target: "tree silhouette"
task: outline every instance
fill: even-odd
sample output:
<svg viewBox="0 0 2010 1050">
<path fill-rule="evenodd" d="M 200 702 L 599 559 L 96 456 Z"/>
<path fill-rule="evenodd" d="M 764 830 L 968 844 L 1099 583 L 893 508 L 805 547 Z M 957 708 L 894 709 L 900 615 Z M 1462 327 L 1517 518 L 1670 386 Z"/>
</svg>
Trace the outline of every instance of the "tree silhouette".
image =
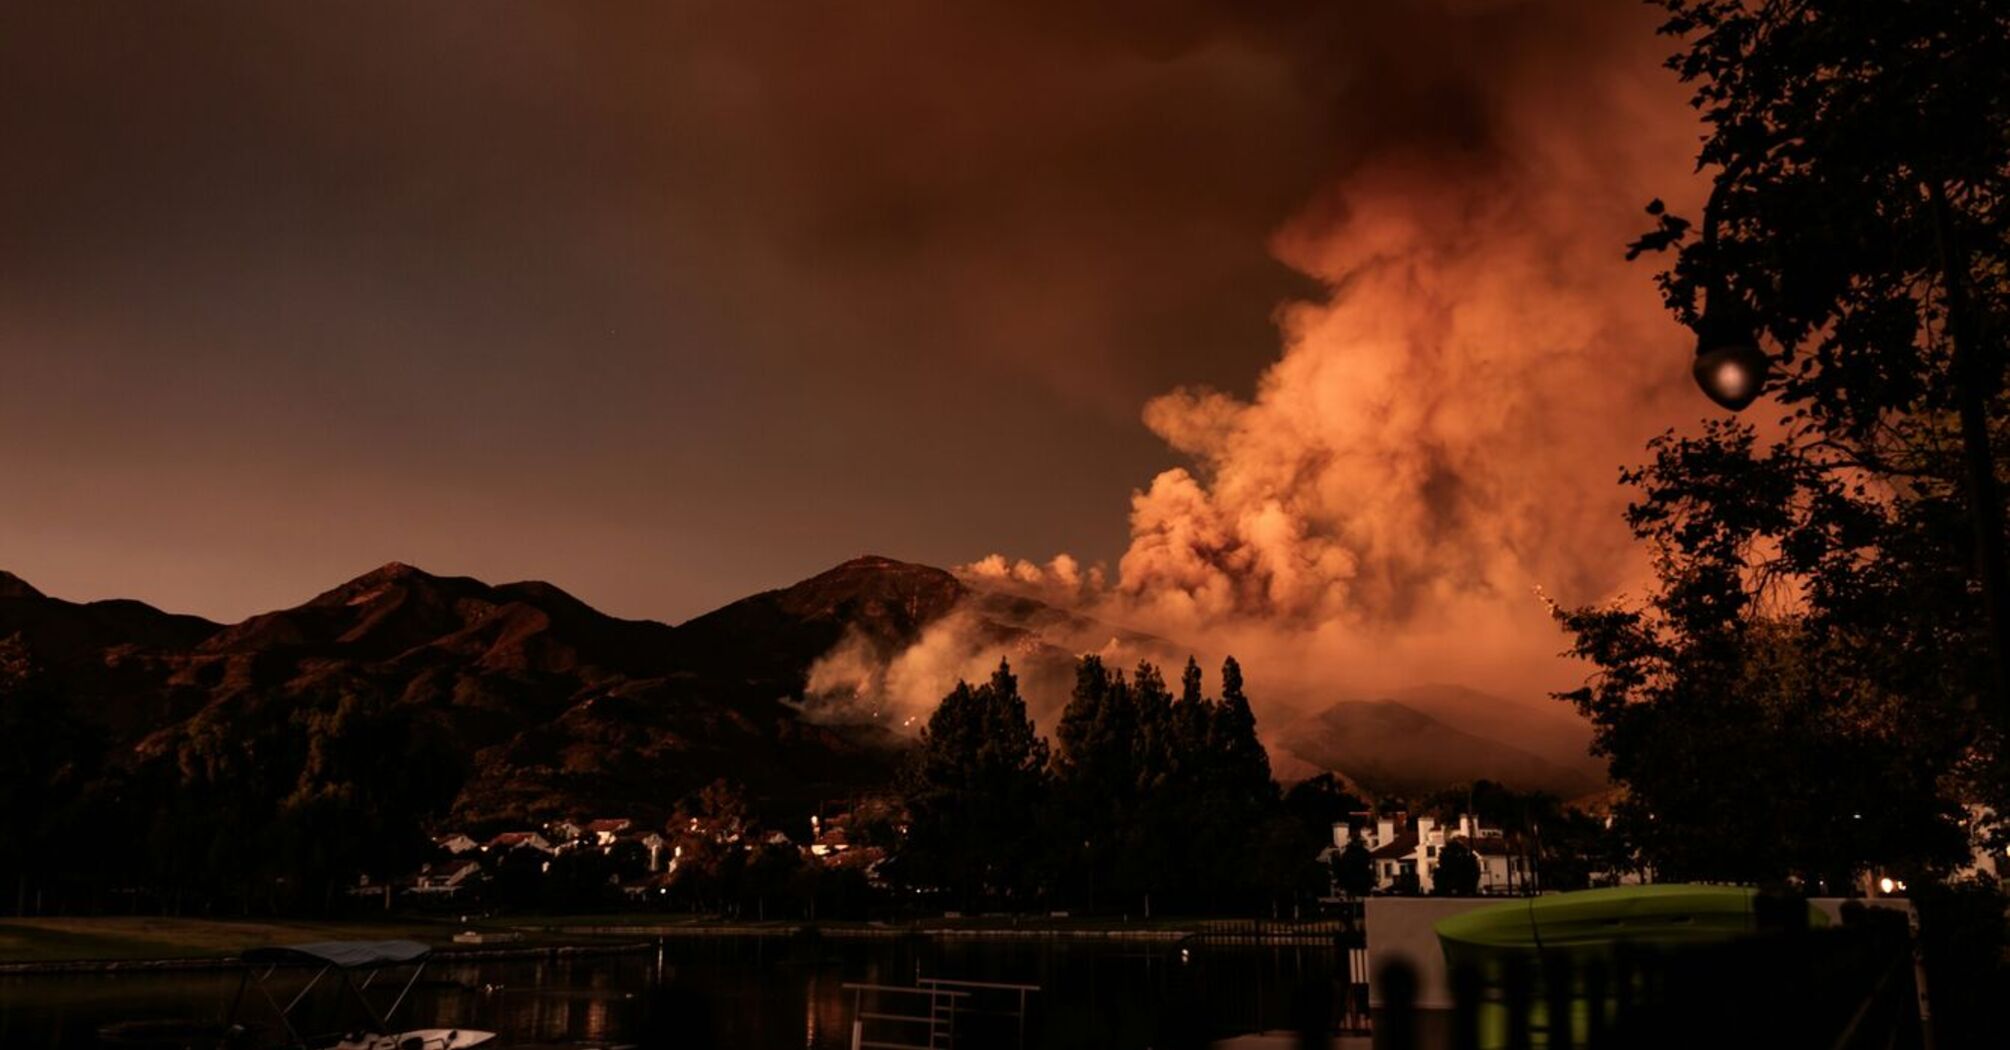
<svg viewBox="0 0 2010 1050">
<path fill-rule="evenodd" d="M 1433 893 L 1437 895 L 1456 896 L 1472 896 L 1478 893 L 1480 870 L 1478 858 L 1468 843 L 1463 839 L 1455 838 L 1446 844 L 1439 853 L 1437 870 L 1433 879 Z"/>
<path fill-rule="evenodd" d="M 1350 897 L 1359 898 L 1367 896 L 1375 887 L 1376 882 L 1371 852 L 1357 834 L 1350 834 L 1348 842 L 1333 859 L 1334 879 L 1342 891 Z"/>
<path fill-rule="evenodd" d="M 902 861 L 908 879 L 947 887 L 968 903 L 992 893 L 1019 897 L 1031 892 L 1038 865 L 1034 847 L 1041 839 L 1049 753 L 1046 742 L 1036 733 L 1008 664 L 1002 661 L 987 683 L 974 687 L 961 681 L 940 703 L 923 731 L 921 744 L 903 780 L 903 794 L 911 819 Z"/>
<path fill-rule="evenodd" d="M 1623 476 L 1638 491 L 1628 522 L 1655 554 L 1658 585 L 1640 604 L 1561 611 L 1578 655 L 1599 668 L 1586 687 L 1565 695 L 1595 720 L 1597 745 L 1629 792 L 1616 813 L 1621 832 L 1665 876 L 1802 879 L 1835 890 L 1870 865 L 1931 875 L 1964 859 L 1957 807 L 1975 801 L 2006 809 L 2000 730 L 1975 714 L 2003 708 L 2006 624 L 1999 469 L 2004 325 L 2010 306 L 2010 240 L 2003 235 L 2010 182 L 2010 12 L 1990 1 L 1750 4 L 1730 0 L 1660 0 L 1682 49 L 1673 59 L 1709 129 L 1697 160 L 1715 179 L 1702 223 L 1650 206 L 1658 225 L 1632 249 L 1676 252 L 1660 280 L 1669 309 L 1709 340 L 1749 332 L 1772 359 L 1780 435 L 1762 444 L 1751 426 L 1713 422 L 1700 435 L 1657 439 L 1650 463 Z"/>
<path fill-rule="evenodd" d="M 79 862 L 96 853 L 90 847 L 95 834 L 91 813 L 94 779 L 99 773 L 104 746 L 99 736 L 76 713 L 19 638 L 0 638 L 0 813 L 5 813 L 13 846 L 0 853 L 0 888 L 11 892 L 13 911 L 22 915 L 55 905 L 43 895 L 83 879 L 98 883 L 104 873 Z"/>
</svg>

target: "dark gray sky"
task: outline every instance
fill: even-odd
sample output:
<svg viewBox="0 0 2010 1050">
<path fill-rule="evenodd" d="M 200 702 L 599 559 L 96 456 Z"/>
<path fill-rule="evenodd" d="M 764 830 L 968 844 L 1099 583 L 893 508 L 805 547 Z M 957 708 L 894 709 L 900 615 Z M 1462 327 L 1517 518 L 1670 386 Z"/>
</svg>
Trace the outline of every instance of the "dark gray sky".
<svg viewBox="0 0 2010 1050">
<path fill-rule="evenodd" d="M 1629 5 L 1500 0 L 1103 4 L 968 2 L 526 4 L 0 3 L 0 565 L 64 598 L 127 596 L 227 620 L 295 601 L 389 559 L 492 579 L 548 578 L 612 613 L 676 620 L 866 551 L 947 565 L 998 550 L 1114 559 L 1126 547 L 1128 494 L 1180 458 L 1138 421 L 1147 399 L 1183 383 L 1247 394 L 1278 348 L 1273 310 L 1318 288 L 1271 258 L 1269 235 L 1363 157 L 1428 141 L 1449 157 L 1488 152 L 1483 53 L 1539 39 L 1565 59 L 1652 23 Z"/>
</svg>

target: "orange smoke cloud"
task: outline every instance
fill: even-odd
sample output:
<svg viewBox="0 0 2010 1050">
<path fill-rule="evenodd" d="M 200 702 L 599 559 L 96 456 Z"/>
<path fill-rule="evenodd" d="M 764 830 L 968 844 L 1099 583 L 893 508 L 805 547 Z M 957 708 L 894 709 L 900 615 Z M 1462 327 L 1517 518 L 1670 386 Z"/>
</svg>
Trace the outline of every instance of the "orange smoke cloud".
<svg viewBox="0 0 2010 1050">
<path fill-rule="evenodd" d="M 1110 588 L 1089 598 L 1097 614 L 1215 653 L 1235 649 L 1276 696 L 1301 704 L 1424 681 L 1458 680 L 1533 701 L 1574 677 L 1537 591 L 1571 602 L 1600 600 L 1637 579 L 1642 562 L 1620 517 L 1626 497 L 1615 476 L 1652 434 L 1702 414 L 1686 379 L 1684 336 L 1661 308 L 1648 266 L 1624 263 L 1621 245 L 1641 228 L 1644 201 L 1688 189 L 1696 129 L 1679 87 L 1657 64 L 1661 45 L 1640 25 L 1638 36 L 1583 45 L 1565 61 L 1536 47 L 1476 71 L 1491 92 L 1480 149 L 1432 141 L 1384 149 L 1366 158 L 1273 239 L 1276 255 L 1331 289 L 1325 301 L 1290 304 L 1278 314 L 1285 347 L 1248 399 L 1205 388 L 1178 389 L 1146 404 L 1143 422 L 1192 464 L 1165 470 L 1131 498 L 1130 541 Z M 969 576 L 1063 600 L 1081 595 L 1079 567 L 1062 572 L 996 556 L 965 568 Z"/>
</svg>

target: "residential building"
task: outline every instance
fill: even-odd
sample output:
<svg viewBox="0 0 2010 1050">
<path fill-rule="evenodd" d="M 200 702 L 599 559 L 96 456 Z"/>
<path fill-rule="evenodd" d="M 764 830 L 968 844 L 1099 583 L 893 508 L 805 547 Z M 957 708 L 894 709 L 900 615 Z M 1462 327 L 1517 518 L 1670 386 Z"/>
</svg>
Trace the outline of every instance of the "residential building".
<svg viewBox="0 0 2010 1050">
<path fill-rule="evenodd" d="M 436 847 L 456 856 L 480 849 L 480 843 L 464 833 L 454 832 L 436 836 L 433 841 Z"/>
<path fill-rule="evenodd" d="M 502 852 L 522 848 L 534 849 L 547 854 L 554 854 L 557 850 L 545 837 L 536 832 L 528 831 L 513 831 L 497 834 L 480 848 L 485 851 Z"/>
<path fill-rule="evenodd" d="M 483 876 L 480 865 L 475 859 L 458 859 L 435 865 L 425 864 L 411 882 L 410 893 L 431 896 L 454 896 Z"/>
<path fill-rule="evenodd" d="M 1430 893 L 1435 889 L 1438 867 L 1445 847 L 1458 840 L 1472 850 L 1479 867 L 1478 891 L 1483 894 L 1509 894 L 1535 891 L 1533 859 L 1511 846 L 1501 829 L 1483 826 L 1476 818 L 1462 814 L 1450 825 L 1441 825 L 1434 817 L 1417 817 L 1413 823 L 1401 812 L 1362 823 L 1358 836 L 1369 852 L 1377 893 L 1406 892 Z M 1328 862 L 1356 836 L 1354 823 L 1337 823 L 1332 826 L 1334 843 L 1321 857 Z"/>
<path fill-rule="evenodd" d="M 587 822 L 583 828 L 583 836 L 588 838 L 591 843 L 604 848 L 611 846 L 626 832 L 632 827 L 633 822 L 627 818 L 603 818 Z"/>
<path fill-rule="evenodd" d="M 586 824 L 570 819 L 560 819 L 545 823 L 544 829 L 549 841 L 563 848 L 579 842 L 586 836 Z"/>
</svg>

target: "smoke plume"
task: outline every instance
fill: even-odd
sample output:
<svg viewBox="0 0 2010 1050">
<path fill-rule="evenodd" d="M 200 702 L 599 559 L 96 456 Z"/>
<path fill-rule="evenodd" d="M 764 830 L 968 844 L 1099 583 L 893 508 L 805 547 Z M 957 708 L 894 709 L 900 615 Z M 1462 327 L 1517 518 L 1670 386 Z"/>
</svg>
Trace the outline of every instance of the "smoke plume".
<svg viewBox="0 0 2010 1050">
<path fill-rule="evenodd" d="M 1276 314 L 1283 350 L 1246 397 L 1203 387 L 1178 388 L 1145 404 L 1142 421 L 1182 458 L 1131 495 L 1129 545 L 1106 586 L 1065 554 L 1044 566 L 994 555 L 960 569 L 973 582 L 1032 594 L 1175 640 L 1209 656 L 1234 651 L 1274 713 L 1423 682 L 1457 681 L 1533 704 L 1582 673 L 1555 658 L 1562 645 L 1541 596 L 1574 603 L 1609 597 L 1639 578 L 1642 563 L 1620 518 L 1626 495 L 1615 480 L 1652 434 L 1700 414 L 1685 378 L 1683 337 L 1660 307 L 1647 264 L 1625 264 L 1620 247 L 1641 225 L 1641 205 L 1655 195 L 1688 196 L 1696 128 L 1645 12 L 1589 2 L 1396 4 L 1367 39 L 1345 34 L 1330 91 L 1370 115 L 1345 119 L 1344 171 L 1272 238 L 1275 255 L 1324 285 L 1325 297 L 1286 305 Z"/>
</svg>

